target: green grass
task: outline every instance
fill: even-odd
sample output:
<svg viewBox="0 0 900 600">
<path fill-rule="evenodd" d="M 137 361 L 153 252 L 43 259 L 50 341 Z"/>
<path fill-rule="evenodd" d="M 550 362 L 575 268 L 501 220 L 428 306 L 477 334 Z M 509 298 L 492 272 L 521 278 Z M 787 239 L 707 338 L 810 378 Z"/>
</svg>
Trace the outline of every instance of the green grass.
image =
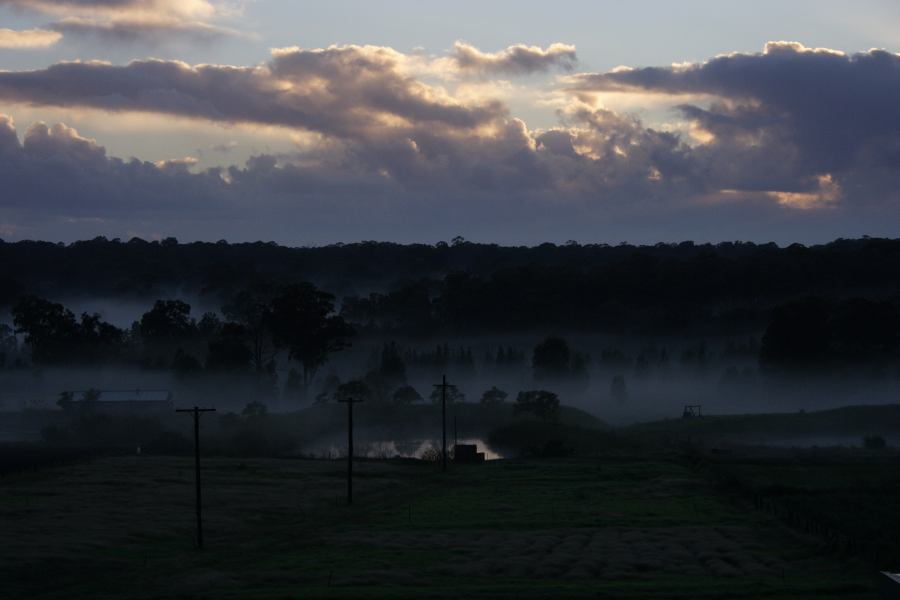
<svg viewBox="0 0 900 600">
<path fill-rule="evenodd" d="M 701 418 L 673 419 L 636 424 L 623 429 L 621 433 L 647 440 L 664 438 L 679 440 L 723 439 L 737 441 L 743 436 L 756 440 L 783 437 L 791 438 L 858 435 L 860 444 L 864 435 L 884 435 L 900 433 L 900 403 L 889 405 L 851 406 L 821 411 L 735 415 L 708 415 Z"/>
<path fill-rule="evenodd" d="M 864 564 L 822 552 L 761 511 L 746 510 L 704 476 L 665 456 L 621 456 L 592 459 L 554 459 L 503 461 L 456 468 L 443 475 L 435 465 L 366 461 L 357 464 L 355 506 L 345 506 L 344 462 L 262 459 L 207 459 L 204 470 L 206 550 L 198 552 L 192 548 L 193 518 L 192 464 L 190 459 L 146 456 L 103 459 L 0 479 L 0 514 L 5 538 L 0 553 L 0 579 L 9 598 L 66 598 L 476 598 L 874 598 L 871 576 Z"/>
</svg>

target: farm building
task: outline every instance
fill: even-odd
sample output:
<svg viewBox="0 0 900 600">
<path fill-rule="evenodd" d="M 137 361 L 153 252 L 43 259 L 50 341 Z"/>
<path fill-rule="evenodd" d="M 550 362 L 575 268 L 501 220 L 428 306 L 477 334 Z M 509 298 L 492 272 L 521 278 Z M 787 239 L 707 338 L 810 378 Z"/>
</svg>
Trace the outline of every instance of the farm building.
<svg viewBox="0 0 900 600">
<path fill-rule="evenodd" d="M 454 462 L 461 463 L 480 463 L 485 461 L 485 453 L 477 451 L 477 444 L 457 444 L 454 448 Z"/>
<path fill-rule="evenodd" d="M 96 415 L 146 415 L 172 412 L 174 407 L 172 391 L 163 389 L 136 389 L 132 390 L 95 390 L 65 391 L 60 394 L 59 404 L 66 413 L 83 414 L 88 413 Z"/>
</svg>

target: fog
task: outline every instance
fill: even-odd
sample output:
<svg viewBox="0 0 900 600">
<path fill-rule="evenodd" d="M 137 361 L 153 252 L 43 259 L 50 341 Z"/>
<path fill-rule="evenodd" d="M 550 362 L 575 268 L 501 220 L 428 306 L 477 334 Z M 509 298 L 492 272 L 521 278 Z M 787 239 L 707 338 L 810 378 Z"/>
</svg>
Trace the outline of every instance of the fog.
<svg viewBox="0 0 900 600">
<path fill-rule="evenodd" d="M 406 383 L 420 394 L 422 409 L 436 408 L 429 397 L 444 374 L 469 403 L 479 403 L 484 392 L 494 386 L 507 393 L 506 404 L 512 404 L 520 391 L 543 389 L 556 393 L 563 405 L 578 408 L 617 428 L 640 422 L 681 418 L 685 405 L 701 405 L 702 415 L 793 413 L 846 406 L 895 403 L 900 389 L 897 373 L 886 372 L 846 377 L 825 373 L 783 380 L 761 374 L 755 352 L 759 342 L 756 337 L 691 339 L 606 336 L 556 331 L 585 362 L 582 374 L 539 379 L 532 365 L 533 348 L 547 336 L 534 334 L 443 337 L 424 340 L 360 335 L 349 348 L 332 355 L 318 371 L 305 393 L 287 390 L 290 370 L 297 368 L 283 352 L 276 356 L 274 372 L 262 383 L 252 373 L 204 372 L 183 376 L 169 369 L 111 366 L 85 368 L 11 367 L 2 370 L 3 384 L 0 394 L 0 441 L 41 440 L 46 425 L 65 421 L 58 401 L 65 390 L 170 390 L 174 406 L 215 406 L 218 416 L 242 414 L 249 402 L 261 402 L 269 413 L 292 413 L 322 404 L 332 406 L 332 412 L 320 423 L 307 422 L 303 432 L 294 432 L 289 452 L 314 456 L 337 456 L 346 450 L 344 406 L 335 404 L 334 385 L 377 374 L 385 345 L 393 343 L 404 361 L 404 373 L 386 392 Z M 441 436 L 436 415 L 410 418 L 398 407 L 394 419 L 369 428 L 364 408 L 356 421 L 359 455 L 419 457 Z M 848 432 L 847 436 L 795 437 L 749 436 L 740 442 L 785 445 L 859 445 L 859 434 Z M 461 440 L 473 440 L 494 459 L 497 455 L 486 444 L 490 429 L 472 421 L 456 432 Z M 165 418 L 165 427 L 186 434 L 188 421 Z M 428 364 L 440 347 L 450 349 L 442 364 Z M 497 349 L 514 357 L 509 364 L 496 365 Z M 125 323 L 136 319 L 123 304 L 119 314 Z M 614 389 L 617 377 L 624 385 Z M 454 407 L 447 413 L 452 421 Z"/>
</svg>

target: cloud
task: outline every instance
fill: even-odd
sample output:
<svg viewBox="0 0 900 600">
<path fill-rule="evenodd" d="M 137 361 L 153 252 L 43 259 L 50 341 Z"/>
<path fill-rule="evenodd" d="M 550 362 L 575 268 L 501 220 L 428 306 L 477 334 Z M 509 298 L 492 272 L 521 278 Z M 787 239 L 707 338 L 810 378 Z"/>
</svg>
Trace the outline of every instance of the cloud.
<svg viewBox="0 0 900 600">
<path fill-rule="evenodd" d="M 250 67 L 144 60 L 120 66 L 96 62 L 72 62 L 28 72 L 0 72 L 0 99 L 6 103 L 96 109 L 119 113 L 155 113 L 224 124 L 247 123 L 278 127 L 297 142 L 295 153 L 253 155 L 244 165 L 200 170 L 192 157 L 150 163 L 109 157 L 101 145 L 62 125 L 29 127 L 20 145 L 10 122 L 0 128 L 0 187 L 14 191 L 0 205 L 0 222 L 18 226 L 42 210 L 69 218 L 127 220 L 130 232 L 146 220 L 159 230 L 190 222 L 216 240 L 231 231 L 249 235 L 236 224 L 251 218 L 262 231 L 269 227 L 289 235 L 290 223 L 320 240 L 408 236 L 413 232 L 498 232 L 528 240 L 624 234 L 634 242 L 642 227 L 660 239 L 697 236 L 689 232 L 703 230 L 714 238 L 763 239 L 777 231 L 821 231 L 823 235 L 880 234 L 900 209 L 900 131 L 895 97 L 897 56 L 879 50 L 850 55 L 787 44 L 770 44 L 762 54 L 727 54 L 699 64 L 573 75 L 565 79 L 569 95 L 558 105 L 558 126 L 535 130 L 490 95 L 462 94 L 416 77 L 411 56 L 377 45 L 277 49 L 267 63 Z M 590 96 L 611 90 L 664 95 L 688 124 L 704 134 L 686 142 L 679 133 L 649 126 L 640 118 L 602 108 Z"/>
<path fill-rule="evenodd" d="M 27 129 L 20 144 L 11 119 L 0 116 L 0 186 L 4 191 L 0 219 L 6 237 L 73 240 L 98 235 L 113 237 L 171 235 L 186 239 L 274 240 L 293 244 L 376 239 L 400 241 L 433 241 L 461 234 L 476 240 L 510 243 L 569 240 L 658 242 L 685 239 L 735 239 L 820 240 L 840 235 L 877 234 L 890 226 L 883 213 L 867 219 L 838 205 L 827 211 L 789 209 L 771 195 L 705 192 L 684 176 L 679 160 L 690 160 L 689 151 L 670 136 L 645 129 L 637 120 L 604 113 L 584 113 L 579 127 L 562 128 L 534 135 L 514 120 L 500 136 L 482 147 L 463 145 L 446 165 L 420 165 L 419 179 L 400 180 L 366 164 L 356 163 L 354 153 L 340 147 L 309 156 L 257 155 L 244 165 L 193 172 L 192 158 L 153 162 L 109 157 L 102 146 L 65 125 L 34 124 Z M 384 165 L 403 158 L 387 155 Z M 654 178 L 654 169 L 666 172 Z"/>
<path fill-rule="evenodd" d="M 231 15 L 228 10 L 207 0 L 0 0 L 0 6 L 6 5 L 17 9 L 51 15 L 59 19 L 48 27 L 57 34 L 90 35 L 126 40 L 156 41 L 172 35 L 189 36 L 193 39 L 208 39 L 225 35 L 237 34 L 234 30 L 218 25 L 216 21 Z"/>
<path fill-rule="evenodd" d="M 119 66 L 101 62 L 75 62 L 59 63 L 46 69 L 23 72 L 0 72 L 0 98 L 34 105 L 90 107 L 110 111 L 146 111 L 217 121 L 279 125 L 352 136 L 359 130 L 377 126 L 401 129 L 412 123 L 431 123 L 457 127 L 474 127 L 501 113 L 503 108 L 495 104 L 464 105 L 399 72 L 393 50 L 381 48 L 346 46 L 316 50 L 286 49 L 276 51 L 272 62 L 258 67 L 239 67 L 215 65 L 189 65 L 180 61 L 146 60 Z"/>
<path fill-rule="evenodd" d="M 796 42 L 769 42 L 762 53 L 723 55 L 698 64 L 673 67 L 653 67 L 598 74 L 584 74 L 573 77 L 574 89 L 612 91 L 620 90 L 667 94 L 710 94 L 726 100 L 705 112 L 691 106 L 685 107 L 685 113 L 716 133 L 729 128 L 734 135 L 741 131 L 752 133 L 780 127 L 823 169 L 838 168 L 863 154 L 870 160 L 879 153 L 885 164 L 895 164 L 900 157 L 900 102 L 900 55 L 881 50 L 873 50 L 850 55 L 832 50 L 807 48 Z"/>
<path fill-rule="evenodd" d="M 827 49 L 812 49 L 795 42 L 769 42 L 761 53 L 750 54 L 734 53 L 718 56 L 702 63 L 661 67 L 622 69 L 606 73 L 574 75 L 569 80 L 570 90 L 578 96 L 595 92 L 636 92 L 677 97 L 687 94 L 706 94 L 717 98 L 707 107 L 687 103 L 677 107 L 683 116 L 711 137 L 694 152 L 711 183 L 743 189 L 789 194 L 816 194 L 824 177 L 845 190 L 856 188 L 850 197 L 894 197 L 880 185 L 896 178 L 900 159 L 900 71 L 900 55 L 881 50 L 849 54 Z M 864 185 L 862 172 L 875 176 L 879 186 Z"/>
<path fill-rule="evenodd" d="M 554 69 L 571 70 L 577 62 L 576 48 L 572 45 L 555 43 L 544 49 L 537 46 L 529 46 L 521 44 L 512 45 L 501 51 L 493 53 L 483 52 L 471 45 L 458 41 L 454 45 L 452 59 L 457 69 L 462 73 L 480 75 L 522 75 L 547 71 Z"/>
<path fill-rule="evenodd" d="M 0 48 L 5 49 L 18 49 L 43 48 L 51 46 L 57 43 L 63 37 L 59 32 L 42 29 L 15 30 L 4 28 L 0 28 Z"/>
<path fill-rule="evenodd" d="M 19 142 L 11 119 L 0 116 L 0 185 L 5 191 L 0 208 L 0 221 L 15 224 L 54 218 L 135 229 L 137 221 L 163 223 L 207 221 L 200 230 L 214 229 L 213 220 L 240 231 L 236 224 L 251 219 L 272 228 L 302 219 L 301 230 L 322 236 L 367 237 L 363 231 L 377 223 L 384 237 L 389 229 L 412 219 L 424 230 L 435 232 L 434 218 L 456 224 L 467 214 L 479 213 L 492 223 L 528 223 L 535 213 L 546 212 L 560 221 L 558 201 L 583 201 L 586 194 L 603 194 L 606 208 L 636 203 L 631 194 L 644 195 L 652 185 L 663 191 L 666 185 L 648 180 L 641 167 L 607 147 L 617 141 L 628 144 L 632 153 L 644 141 L 638 124 L 609 120 L 579 134 L 568 132 L 554 145 L 551 133 L 536 136 L 515 118 L 504 122 L 491 137 L 421 137 L 415 145 L 387 140 L 378 151 L 352 143 L 330 144 L 303 154 L 253 156 L 243 167 L 215 168 L 194 172 L 195 158 L 150 162 L 109 157 L 102 146 L 65 125 L 32 124 Z M 661 155 L 672 151 L 673 139 L 652 139 L 644 153 Z M 599 158 L 593 159 L 581 154 L 589 146 Z M 533 207 L 511 219 L 511 215 L 525 205 Z"/>
</svg>

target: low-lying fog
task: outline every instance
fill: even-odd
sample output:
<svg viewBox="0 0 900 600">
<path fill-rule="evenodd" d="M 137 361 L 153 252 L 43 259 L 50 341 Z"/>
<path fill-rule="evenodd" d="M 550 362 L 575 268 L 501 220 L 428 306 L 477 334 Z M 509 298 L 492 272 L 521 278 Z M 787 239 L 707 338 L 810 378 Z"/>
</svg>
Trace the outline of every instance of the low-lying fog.
<svg viewBox="0 0 900 600">
<path fill-rule="evenodd" d="M 442 339 L 429 342 L 395 339 L 405 367 L 405 379 L 426 402 L 443 374 L 465 395 L 465 402 L 479 402 L 484 392 L 494 386 L 507 393 L 506 402 L 513 402 L 520 391 L 544 389 L 557 393 L 562 403 L 585 410 L 615 427 L 642 421 L 681 417 L 685 405 L 701 405 L 704 415 L 747 413 L 812 411 L 850 405 L 895 403 L 900 397 L 900 382 L 895 371 L 838 381 L 826 374 L 785 383 L 761 376 L 757 363 L 755 338 L 709 340 L 629 339 L 571 334 L 564 335 L 573 353 L 582 355 L 583 370 L 568 377 L 537 379 L 531 364 L 534 347 L 545 337 L 524 335 L 500 337 Z M 270 412 L 291 412 L 314 404 L 316 397 L 334 402 L 321 394 L 337 381 L 346 382 L 378 369 L 386 339 L 357 339 L 351 348 L 336 354 L 317 373 L 305 397 L 284 392 L 290 366 L 281 355 L 273 378 L 265 391 L 232 374 L 199 374 L 179 378 L 169 369 L 99 367 L 91 369 L 10 367 L 1 370 L 0 411 L 13 412 L 28 409 L 58 410 L 57 401 L 63 391 L 161 389 L 170 390 L 176 406 L 216 406 L 220 413 L 241 412 L 250 401 L 260 400 Z M 26 421 L 5 419 L 0 426 L 0 441 L 40 438 L 40 431 Z M 435 432 L 424 432 L 416 439 L 381 439 L 382 444 L 395 444 L 383 452 L 416 457 L 418 445 L 425 444 Z M 858 438 L 832 440 L 840 444 L 858 445 Z M 314 452 L 329 454 L 330 447 L 320 445 Z M 379 450 L 374 446 L 361 452 L 378 455 Z M 334 448 L 343 448 L 343 439 L 338 439 Z"/>
</svg>

